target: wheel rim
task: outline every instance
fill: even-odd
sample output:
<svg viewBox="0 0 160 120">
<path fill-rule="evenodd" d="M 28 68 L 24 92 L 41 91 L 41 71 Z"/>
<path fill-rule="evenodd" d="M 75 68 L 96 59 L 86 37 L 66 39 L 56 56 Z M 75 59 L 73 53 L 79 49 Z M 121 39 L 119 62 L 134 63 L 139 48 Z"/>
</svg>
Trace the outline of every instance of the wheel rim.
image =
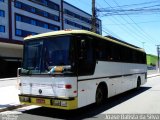
<svg viewBox="0 0 160 120">
<path fill-rule="evenodd" d="M 102 104 L 103 100 L 103 93 L 101 89 L 99 88 L 97 89 L 96 98 L 96 102 L 98 105 Z"/>
</svg>

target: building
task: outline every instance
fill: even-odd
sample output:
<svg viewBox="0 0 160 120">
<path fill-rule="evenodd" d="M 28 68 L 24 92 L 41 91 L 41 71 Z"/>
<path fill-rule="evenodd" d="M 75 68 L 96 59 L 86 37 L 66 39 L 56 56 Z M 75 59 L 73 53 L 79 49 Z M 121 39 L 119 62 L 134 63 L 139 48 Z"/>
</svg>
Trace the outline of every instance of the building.
<svg viewBox="0 0 160 120">
<path fill-rule="evenodd" d="M 45 32 L 61 30 L 66 29 L 81 29 L 90 30 L 91 28 L 91 15 L 76 7 L 62 0 L 0 0 L 0 67 L 0 77 L 16 76 L 16 69 L 21 66 L 21 64 L 23 53 L 22 48 L 23 50 L 23 38 L 27 36 L 32 34 L 32 35 Z M 102 31 L 101 20 L 97 19 L 96 28 L 97 26 L 97 33 L 102 34 Z"/>
<path fill-rule="evenodd" d="M 63 18 L 62 17 L 63 21 L 63 23 L 62 27 L 63 25 L 62 29 L 69 29 L 67 28 L 76 29 L 80 29 L 89 30 L 90 32 L 91 28 L 91 15 L 72 5 L 64 1 L 63 4 L 63 10 L 62 8 L 63 14 L 62 12 L 63 16 L 62 14 Z M 96 28 L 97 28 L 96 32 L 99 34 L 102 34 L 102 31 L 101 20 L 97 19 L 96 24 Z"/>
</svg>

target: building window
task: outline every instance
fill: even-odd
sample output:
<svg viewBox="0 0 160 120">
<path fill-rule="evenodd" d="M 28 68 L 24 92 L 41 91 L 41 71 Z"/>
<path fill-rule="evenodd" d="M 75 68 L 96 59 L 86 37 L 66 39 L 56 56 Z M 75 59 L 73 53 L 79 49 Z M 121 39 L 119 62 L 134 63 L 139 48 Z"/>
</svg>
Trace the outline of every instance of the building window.
<svg viewBox="0 0 160 120">
<path fill-rule="evenodd" d="M 17 1 L 15 1 L 15 7 L 18 8 L 22 8 L 22 3 Z"/>
<path fill-rule="evenodd" d="M 53 9 L 57 11 L 61 10 L 60 9 L 59 5 L 55 3 L 50 1 L 51 0 L 29 0 L 31 1 L 41 5 L 43 5 L 49 8 Z"/>
<path fill-rule="evenodd" d="M 48 2 L 46 0 L 42 0 L 42 4 L 46 6 L 48 5 Z"/>
<path fill-rule="evenodd" d="M 22 21 L 22 17 L 20 15 L 16 15 L 16 21 Z"/>
<path fill-rule="evenodd" d="M 37 12 L 35 11 L 37 10 L 33 7 L 31 7 L 30 11 L 33 13 Z"/>
<path fill-rule="evenodd" d="M 16 29 L 16 33 L 14 33 L 18 36 L 22 36 L 22 30 L 18 29 Z"/>
<path fill-rule="evenodd" d="M 16 31 L 15 35 L 21 37 L 27 37 L 29 35 L 36 35 L 37 33 L 23 30 L 19 29 L 16 29 Z"/>
<path fill-rule="evenodd" d="M 15 7 L 23 10 L 29 12 L 33 13 L 37 15 L 42 16 L 55 21 L 59 21 L 59 19 L 60 21 L 59 16 L 54 15 L 45 11 L 35 8 L 26 4 L 22 3 L 18 1 L 15 1 Z"/>
<path fill-rule="evenodd" d="M 55 21 L 59 21 L 59 17 L 54 15 L 54 19 Z"/>
<path fill-rule="evenodd" d="M 65 8 L 64 13 L 70 16 L 72 16 L 86 23 L 91 24 L 91 20 L 90 19 L 92 18 L 86 18 L 79 15 L 66 9 Z"/>
<path fill-rule="evenodd" d="M 59 16 L 51 14 L 50 13 L 48 17 L 53 20 L 55 21 L 59 21 L 60 20 Z"/>
<path fill-rule="evenodd" d="M 33 20 L 32 18 L 31 23 L 32 25 L 36 25 L 36 20 Z"/>
<path fill-rule="evenodd" d="M 59 5 L 49 1 L 48 6 L 48 7 L 57 11 L 59 11 L 60 7 L 59 9 Z"/>
<path fill-rule="evenodd" d="M 44 28 L 48 29 L 48 27 L 49 29 L 48 24 L 44 23 Z"/>
<path fill-rule="evenodd" d="M 0 10 L 0 17 L 5 17 L 5 12 L 2 10 Z"/>
<path fill-rule="evenodd" d="M 4 34 L 5 30 L 5 26 L 1 25 L 0 26 L 0 32 L 3 32 Z"/>
<path fill-rule="evenodd" d="M 30 24 L 36 26 L 42 27 L 48 29 L 55 30 L 59 30 L 60 29 L 59 26 L 58 26 L 48 23 L 43 22 L 29 17 L 17 14 L 16 15 L 16 21 L 18 21 Z M 55 27 L 52 27 L 53 25 Z M 50 25 L 51 27 L 49 27 Z"/>
<path fill-rule="evenodd" d="M 49 29 L 56 31 L 60 30 L 60 27 L 52 25 L 51 26 L 50 24 Z"/>
<path fill-rule="evenodd" d="M 48 17 L 48 13 L 44 11 L 43 14 L 43 16 Z"/>
<path fill-rule="evenodd" d="M 72 26 L 82 29 L 90 31 L 90 28 L 84 26 L 79 24 L 66 19 L 65 18 L 65 23 Z"/>
</svg>

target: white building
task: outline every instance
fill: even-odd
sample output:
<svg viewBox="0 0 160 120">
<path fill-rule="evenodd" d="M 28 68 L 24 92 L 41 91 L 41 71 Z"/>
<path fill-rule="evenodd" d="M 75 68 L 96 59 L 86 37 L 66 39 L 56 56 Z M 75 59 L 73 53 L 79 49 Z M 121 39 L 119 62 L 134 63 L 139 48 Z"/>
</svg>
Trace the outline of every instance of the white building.
<svg viewBox="0 0 160 120">
<path fill-rule="evenodd" d="M 59 30 L 66 29 L 81 29 L 90 30 L 91 28 L 91 15 L 72 5 L 62 0 L 0 0 L 0 67 L 0 77 L 16 76 L 16 70 L 21 64 L 23 53 L 22 48 L 23 50 L 23 38 L 29 35 L 34 34 L 42 33 L 46 32 Z M 97 19 L 97 33 L 102 34 L 101 25 L 101 20 Z"/>
</svg>

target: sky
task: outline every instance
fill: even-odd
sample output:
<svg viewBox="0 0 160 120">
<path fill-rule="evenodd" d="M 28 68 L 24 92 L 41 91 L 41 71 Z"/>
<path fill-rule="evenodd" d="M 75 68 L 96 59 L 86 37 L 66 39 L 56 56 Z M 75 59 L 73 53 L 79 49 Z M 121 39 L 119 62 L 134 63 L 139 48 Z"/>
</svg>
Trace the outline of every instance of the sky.
<svg viewBox="0 0 160 120">
<path fill-rule="evenodd" d="M 102 34 L 103 36 L 110 35 L 132 44 L 145 49 L 146 53 L 149 54 L 157 55 L 157 46 L 155 45 L 160 45 L 160 10 L 156 12 L 149 10 L 150 12 L 151 13 L 140 11 L 136 12 L 135 14 L 131 14 L 127 12 L 123 12 L 123 15 L 103 15 L 107 13 L 107 12 L 101 13 L 103 12 L 97 12 L 97 15 L 100 20 L 101 18 L 102 24 Z M 152 9 L 156 7 L 156 8 L 160 9 L 160 0 L 96 0 L 96 8 L 99 9 L 104 8 L 108 10 L 113 10 L 136 9 L 144 7 L 151 7 L 148 9 Z M 91 14 L 91 4 L 92 0 L 64 0 L 67 2 Z M 127 5 L 131 5 L 129 7 L 125 6 Z"/>
</svg>

